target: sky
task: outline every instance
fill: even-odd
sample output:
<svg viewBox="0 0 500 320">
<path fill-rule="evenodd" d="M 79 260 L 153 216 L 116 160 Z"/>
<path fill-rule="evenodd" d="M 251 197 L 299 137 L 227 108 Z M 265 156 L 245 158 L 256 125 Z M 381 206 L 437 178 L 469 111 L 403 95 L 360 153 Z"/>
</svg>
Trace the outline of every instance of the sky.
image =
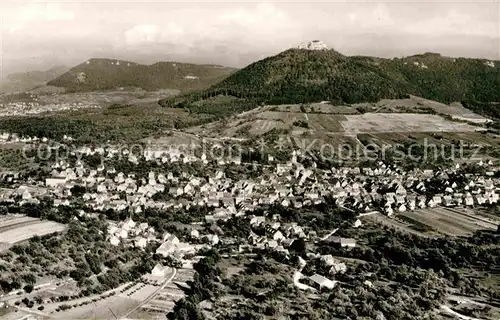
<svg viewBox="0 0 500 320">
<path fill-rule="evenodd" d="M 45 2 L 0 0 L 1 23 L 0 44 L 2 77 L 8 73 L 30 70 L 43 70 L 58 65 L 73 66 L 94 57 L 126 59 L 141 63 L 170 60 L 200 63 L 214 63 L 241 68 L 254 61 L 298 45 L 302 42 L 318 39 L 340 52 L 351 55 L 372 55 L 386 57 L 397 57 L 431 51 L 453 56 L 481 57 L 500 60 L 500 1 L 480 1 L 461 2 L 444 0 L 396 1 L 306 1 L 243 2 L 185 1 L 181 2 L 165 1 L 142 2 L 124 1 L 59 1 Z"/>
</svg>

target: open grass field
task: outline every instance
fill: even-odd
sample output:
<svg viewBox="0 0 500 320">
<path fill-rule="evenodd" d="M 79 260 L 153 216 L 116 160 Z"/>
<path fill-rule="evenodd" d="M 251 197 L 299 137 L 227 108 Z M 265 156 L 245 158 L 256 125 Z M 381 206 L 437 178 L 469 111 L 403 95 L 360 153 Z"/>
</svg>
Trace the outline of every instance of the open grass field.
<svg viewBox="0 0 500 320">
<path fill-rule="evenodd" d="M 448 105 L 434 101 L 415 96 L 411 96 L 406 99 L 383 99 L 376 103 L 361 103 L 352 105 L 353 108 L 361 108 L 370 112 L 378 112 L 385 113 L 389 112 L 424 113 L 434 112 L 440 114 L 448 115 L 455 118 L 473 122 L 486 120 L 486 118 L 477 114 L 466 108 L 460 102 L 455 102 Z"/>
<path fill-rule="evenodd" d="M 346 117 L 342 115 L 338 115 L 322 114 L 314 113 L 312 114 L 307 114 L 308 120 L 305 122 L 309 123 L 309 127 L 313 130 L 325 132 L 344 132 L 342 124 L 341 126 L 342 121 L 345 121 Z"/>
<path fill-rule="evenodd" d="M 281 128 L 286 127 L 286 125 L 282 123 L 279 122 L 281 121 L 271 120 L 258 119 L 253 122 L 252 121 L 251 127 L 248 131 L 253 135 L 257 135 L 265 133 L 273 129 L 274 128 Z"/>
<path fill-rule="evenodd" d="M 370 144 L 374 144 L 380 147 L 411 142 L 415 142 L 424 146 L 442 148 L 446 146 L 455 145 L 454 152 L 464 152 L 460 157 L 462 161 L 466 161 L 470 157 L 486 157 L 492 152 L 490 147 L 499 146 L 500 138 L 497 134 L 475 131 L 478 127 L 464 123 L 450 120 L 438 115 L 424 114 L 388 113 L 369 113 L 354 115 L 330 114 L 272 111 L 265 107 L 260 107 L 224 121 L 218 121 L 183 130 L 195 137 L 208 137 L 216 139 L 240 139 L 244 140 L 253 139 L 273 129 L 279 129 L 283 130 L 280 136 L 295 141 L 298 146 L 309 146 L 313 140 L 315 145 L 308 149 L 322 150 L 329 150 L 333 149 L 338 153 L 338 148 L 360 146 Z M 293 125 L 298 120 L 305 122 L 307 127 Z"/>
<path fill-rule="evenodd" d="M 84 303 L 90 303 L 85 306 L 77 307 L 80 308 L 88 308 L 93 305 L 92 301 L 93 299 L 97 300 L 102 295 L 106 295 L 112 292 L 116 292 L 117 294 L 132 283 L 128 282 L 123 284 L 116 288 L 103 293 L 77 299 L 72 300 L 67 302 L 58 302 L 54 303 L 50 302 L 44 304 L 44 312 L 59 317 L 59 315 L 64 315 L 65 312 L 57 312 L 55 311 L 60 305 L 65 304 L 72 305 L 76 305 Z M 54 289 L 50 287 L 43 289 L 37 292 L 38 295 L 49 298 L 52 296 L 60 296 L 62 293 L 59 292 L 60 288 L 66 286 L 64 283 L 62 286 L 58 286 Z M 97 303 L 101 302 L 105 302 L 109 299 L 117 296 L 117 295 L 95 302 Z M 76 282 L 74 285 L 76 286 Z"/>
<path fill-rule="evenodd" d="M 409 218 L 432 228 L 442 234 L 454 236 L 465 236 L 470 235 L 476 231 L 484 229 L 496 230 L 498 224 L 500 224 L 500 221 L 496 221 L 478 214 L 473 209 L 435 207 L 400 213 L 399 215 Z"/>
<path fill-rule="evenodd" d="M 344 105 L 334 105 L 327 103 L 311 103 L 303 106 L 299 104 L 279 105 L 272 105 L 263 107 L 267 110 L 282 112 L 299 113 L 303 113 L 301 106 L 308 113 L 333 114 L 359 114 L 358 110 L 354 106 Z"/>
<path fill-rule="evenodd" d="M 2 230 L 7 230 L 9 226 L 10 227 L 14 225 L 31 222 L 41 221 L 38 219 L 21 215 L 6 215 L 4 216 L 0 216 L 0 232 L 4 231 Z"/>
<path fill-rule="evenodd" d="M 361 115 L 346 115 L 346 120 L 341 122 L 342 127 L 346 133 L 360 133 L 395 132 L 474 132 L 477 128 L 467 124 L 454 122 L 447 120 L 440 116 L 427 114 L 387 113 L 369 113 Z"/>
<path fill-rule="evenodd" d="M 307 120 L 306 114 L 305 113 L 297 112 L 287 112 L 269 111 L 265 111 L 256 115 L 258 116 L 256 117 L 263 119 L 275 120 L 287 122 L 291 122 L 292 123 L 297 120 Z"/>
<path fill-rule="evenodd" d="M 294 136 L 286 141 L 292 141 L 293 145 L 298 148 L 310 150 L 316 150 L 324 152 L 325 154 L 334 152 L 333 153 L 341 155 L 346 155 L 346 153 L 356 151 L 352 148 L 347 148 L 347 146 L 355 146 L 359 144 L 354 137 L 340 134 L 333 134 L 321 132 L 307 132 L 307 135 L 302 135 Z"/>
<path fill-rule="evenodd" d="M 292 136 L 313 135 L 320 133 L 353 136 L 360 134 L 371 135 L 374 142 L 381 145 L 411 140 L 420 141 L 426 139 L 432 142 L 453 142 L 453 140 L 462 140 L 467 143 L 481 143 L 491 145 L 496 135 L 478 132 L 479 127 L 462 122 L 454 121 L 437 114 L 423 113 L 419 108 L 426 108 L 427 111 L 441 108 L 442 114 L 450 114 L 454 109 L 454 114 L 471 114 L 471 112 L 461 106 L 439 104 L 432 101 L 420 102 L 419 97 L 403 100 L 383 100 L 362 114 L 356 111 L 355 106 L 335 106 L 319 103 L 312 105 L 287 105 L 258 107 L 223 121 L 219 121 L 187 129 L 187 132 L 215 137 L 240 137 L 260 135 L 274 128 L 289 130 Z M 380 112 L 376 107 L 403 104 L 406 113 L 400 110 L 387 110 L 387 112 Z M 295 121 L 305 122 L 308 126 L 294 126 Z M 410 106 L 415 106 L 415 112 Z"/>
<path fill-rule="evenodd" d="M 6 243 L 11 245 L 28 239 L 36 235 L 41 236 L 56 232 L 60 232 L 65 230 L 66 226 L 52 221 L 42 221 L 37 219 L 22 217 L 19 222 L 14 219 L 0 223 L 0 243 Z"/>
<path fill-rule="evenodd" d="M 144 300 L 152 294 L 159 288 L 157 287 L 152 285 L 144 284 L 139 284 L 139 286 L 128 291 L 122 294 L 120 294 L 120 296 L 125 297 L 138 301 L 142 301 Z"/>
<path fill-rule="evenodd" d="M 55 313 L 51 315 L 54 319 L 103 319 L 116 319 L 119 315 L 126 314 L 128 310 L 133 308 L 139 303 L 135 300 L 118 296 L 114 296 L 106 299 L 95 302 L 85 306 L 76 307 L 63 312 Z"/>
<path fill-rule="evenodd" d="M 0 320 L 21 320 L 19 319 L 26 320 L 43 319 L 47 319 L 49 318 L 40 317 L 36 318 L 36 315 L 33 315 L 33 314 L 26 311 L 21 311 L 12 307 L 7 307 L 9 308 L 0 308 Z"/>
<path fill-rule="evenodd" d="M 401 231 L 417 235 L 423 237 L 432 237 L 437 235 L 433 232 L 425 232 L 418 230 L 412 226 L 412 224 L 406 221 L 392 217 L 392 218 L 386 216 L 380 213 L 369 215 L 363 217 L 364 220 L 382 224 Z"/>
</svg>

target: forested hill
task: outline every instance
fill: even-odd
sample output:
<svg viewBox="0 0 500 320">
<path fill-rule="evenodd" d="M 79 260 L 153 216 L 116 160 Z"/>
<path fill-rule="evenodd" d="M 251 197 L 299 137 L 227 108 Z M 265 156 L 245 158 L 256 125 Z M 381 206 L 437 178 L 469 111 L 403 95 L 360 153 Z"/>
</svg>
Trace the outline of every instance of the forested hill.
<svg viewBox="0 0 500 320">
<path fill-rule="evenodd" d="M 49 82 L 48 85 L 66 88 L 69 91 L 89 91 L 113 89 L 120 87 L 138 87 L 147 90 L 170 89 L 178 89 L 182 91 L 188 91 L 205 89 L 222 80 L 236 70 L 218 65 L 202 65 L 186 63 L 172 62 L 160 62 L 150 65 L 144 65 L 122 60 L 102 59 L 90 59 Z"/>
<path fill-rule="evenodd" d="M 227 94 L 269 104 L 315 102 L 325 100 L 350 103 L 378 101 L 382 98 L 398 98 L 411 94 L 446 103 L 457 101 L 480 101 L 485 102 L 500 101 L 500 62 L 481 59 L 451 58 L 433 53 L 429 53 L 396 59 L 387 59 L 358 56 L 345 56 L 333 50 L 319 50 L 291 49 L 256 62 L 240 70 L 208 89 L 184 97 L 184 101 L 191 102 L 221 94 Z M 175 104 L 182 100 L 178 99 L 159 101 L 164 105 Z"/>
</svg>

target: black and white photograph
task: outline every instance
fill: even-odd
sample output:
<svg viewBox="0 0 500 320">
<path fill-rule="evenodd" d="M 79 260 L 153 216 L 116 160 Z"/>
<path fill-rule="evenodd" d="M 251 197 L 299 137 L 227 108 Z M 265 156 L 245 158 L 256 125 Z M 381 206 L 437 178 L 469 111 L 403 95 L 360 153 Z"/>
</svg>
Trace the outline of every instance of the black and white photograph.
<svg viewBox="0 0 500 320">
<path fill-rule="evenodd" d="M 371 0 L 275 1 L 0 0 L 0 320 L 500 320 L 500 0 Z"/>
</svg>

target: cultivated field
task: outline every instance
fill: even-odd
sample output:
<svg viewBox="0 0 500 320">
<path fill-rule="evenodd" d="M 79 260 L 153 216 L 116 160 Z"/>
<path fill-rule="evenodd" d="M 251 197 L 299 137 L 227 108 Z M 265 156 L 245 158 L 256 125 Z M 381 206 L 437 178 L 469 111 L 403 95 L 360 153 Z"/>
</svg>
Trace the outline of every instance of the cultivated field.
<svg viewBox="0 0 500 320">
<path fill-rule="evenodd" d="M 483 122 L 487 119 L 467 109 L 459 102 L 455 102 L 448 105 L 434 101 L 415 96 L 411 96 L 407 99 L 383 99 L 376 103 L 365 103 L 353 104 L 351 108 L 362 108 L 371 112 L 379 112 L 383 113 L 392 112 L 421 113 L 428 113 L 431 111 L 439 114 L 443 114 L 469 121 L 474 122 L 482 121 Z"/>
<path fill-rule="evenodd" d="M 281 120 L 285 122 L 290 122 L 292 123 L 297 120 L 307 120 L 307 115 L 306 113 L 296 112 L 287 112 L 269 111 L 265 111 L 259 114 L 256 116 L 260 119 L 277 120 Z"/>
<path fill-rule="evenodd" d="M 297 141 L 297 145 L 310 144 L 306 141 L 316 141 L 311 149 L 318 149 L 324 146 L 331 149 L 365 145 L 372 143 L 381 146 L 412 141 L 434 146 L 447 145 L 456 145 L 455 151 L 459 150 L 461 142 L 465 153 L 463 158 L 469 157 L 479 146 L 483 151 L 475 156 L 486 157 L 489 151 L 483 146 L 497 146 L 500 136 L 493 133 L 479 132 L 485 128 L 459 121 L 452 120 L 442 115 L 482 118 L 457 103 L 447 105 L 413 96 L 408 99 L 392 100 L 384 99 L 377 103 L 370 103 L 336 106 L 324 103 L 261 106 L 226 119 L 181 130 L 195 137 L 205 136 L 217 140 L 235 140 L 242 141 L 258 137 L 273 129 L 277 129 L 280 136 Z M 306 125 L 293 125 L 297 121 L 301 121 Z M 363 109 L 363 113 L 356 109 Z"/>
<path fill-rule="evenodd" d="M 62 312 L 50 315 L 56 319 L 116 319 L 120 315 L 127 313 L 127 311 L 135 307 L 139 303 L 132 299 L 118 296 L 114 296 L 85 306 L 78 307 Z"/>
<path fill-rule="evenodd" d="M 127 291 L 119 294 L 120 297 L 129 298 L 138 301 L 142 301 L 149 297 L 152 294 L 157 290 L 158 290 L 158 287 L 152 285 L 141 283 L 138 284 Z"/>
<path fill-rule="evenodd" d="M 251 123 L 251 127 L 248 131 L 253 135 L 257 135 L 265 133 L 273 129 L 274 128 L 283 128 L 287 126 L 283 123 L 279 121 L 273 120 L 257 119 Z"/>
<path fill-rule="evenodd" d="M 333 105 L 326 103 L 310 103 L 312 104 L 307 104 L 303 107 L 307 113 L 333 114 L 358 114 L 359 112 L 357 111 L 355 106 L 343 105 Z M 300 104 L 294 104 L 290 105 L 273 105 L 264 107 L 266 110 L 282 112 L 299 113 L 303 113 Z"/>
<path fill-rule="evenodd" d="M 388 134 L 392 135 L 416 133 L 462 134 L 466 135 L 470 134 L 481 135 L 477 132 L 478 127 L 466 123 L 449 120 L 439 115 L 420 113 L 378 113 L 350 114 L 346 113 L 342 114 L 336 113 L 301 112 L 299 107 L 287 105 L 286 106 L 260 107 L 241 114 L 229 120 L 216 122 L 188 129 L 186 131 L 192 133 L 218 137 L 224 136 L 229 137 L 240 136 L 244 133 L 255 135 L 260 135 L 274 128 L 279 129 L 292 129 L 292 135 L 299 135 L 305 132 L 312 133 L 316 132 L 342 134 L 351 136 L 362 133 L 367 134 Z M 302 121 L 307 123 L 307 128 L 293 126 L 295 121 Z M 317 104 L 330 108 L 336 107 L 325 104 Z M 401 140 L 408 139 L 406 134 Z M 342 108 L 351 108 L 346 106 Z"/>
<path fill-rule="evenodd" d="M 422 224 L 426 225 L 435 230 L 443 234 L 454 236 L 466 236 L 471 234 L 478 230 L 486 229 L 495 230 L 500 222 L 491 219 L 478 214 L 473 209 L 457 208 L 451 208 L 437 207 L 435 208 L 429 208 L 401 213 L 399 215 L 403 216 Z"/>
<path fill-rule="evenodd" d="M 341 122 L 342 127 L 346 133 L 366 133 L 389 132 L 474 132 L 477 128 L 467 124 L 454 122 L 447 120 L 440 116 L 427 114 L 385 113 L 369 113 L 361 115 L 346 115 L 346 120 Z"/>
<path fill-rule="evenodd" d="M 154 298 L 144 305 L 143 305 L 141 309 L 130 315 L 129 318 L 136 319 L 154 318 L 154 314 L 161 314 L 163 315 L 171 311 L 175 305 L 175 302 L 183 298 L 185 295 L 183 288 L 188 288 L 186 281 L 192 281 L 194 273 L 193 269 L 187 269 L 183 268 L 178 270 L 174 278 L 161 290 L 157 294 Z M 149 314 L 149 318 L 145 316 Z"/>
<path fill-rule="evenodd" d="M 377 214 L 368 215 L 362 218 L 364 219 L 378 223 L 406 232 L 422 237 L 428 237 L 435 235 L 431 232 L 424 232 L 416 230 L 410 223 L 397 219 L 393 217 L 391 218 L 384 215 L 380 213 L 375 213 Z"/>
<path fill-rule="evenodd" d="M 8 230 L 8 228 L 16 225 L 31 222 L 36 222 L 41 220 L 34 218 L 22 215 L 6 215 L 4 216 L 0 216 L 0 232 Z"/>
<path fill-rule="evenodd" d="M 0 243 L 4 243 L 11 245 L 28 239 L 36 235 L 41 236 L 56 232 L 60 232 L 66 229 L 65 225 L 50 221 L 42 221 L 38 219 L 26 217 L 19 217 L 14 219 L 5 219 L 0 222 Z"/>
<path fill-rule="evenodd" d="M 309 127 L 313 130 L 325 132 L 344 132 L 341 122 L 346 120 L 345 116 L 341 115 L 317 114 L 307 114 L 307 118 L 308 118 L 307 122 L 309 123 Z"/>
<path fill-rule="evenodd" d="M 310 130 L 325 132 L 343 132 L 343 128 L 340 122 L 346 120 L 345 116 L 341 115 L 331 114 L 311 113 L 292 112 L 265 111 L 261 113 L 255 114 L 253 118 L 258 119 L 255 121 L 249 122 L 255 130 L 261 133 L 271 130 L 274 127 L 264 126 L 260 125 L 266 121 L 282 122 L 282 126 L 292 127 L 295 121 L 303 121 L 307 123 Z"/>
</svg>

